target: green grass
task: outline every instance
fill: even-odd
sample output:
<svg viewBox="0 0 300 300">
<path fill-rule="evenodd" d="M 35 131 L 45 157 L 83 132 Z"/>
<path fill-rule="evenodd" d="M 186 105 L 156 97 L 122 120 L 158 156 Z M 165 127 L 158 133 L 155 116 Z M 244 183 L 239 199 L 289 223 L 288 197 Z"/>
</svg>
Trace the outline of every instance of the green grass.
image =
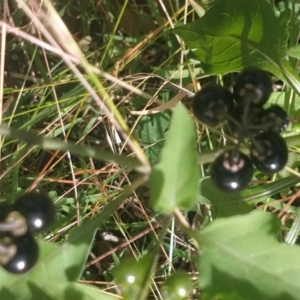
<svg viewBox="0 0 300 300">
<path fill-rule="evenodd" d="M 1 18 L 0 92 L 1 200 L 11 202 L 20 194 L 30 189 L 40 189 L 49 194 L 57 209 L 57 219 L 50 231 L 37 237 L 41 252 L 38 264 L 27 274 L 18 276 L 9 274 L 0 269 L 0 299 L 165 299 L 231 299 L 299 299 L 296 282 L 299 277 L 299 187 L 299 116 L 300 90 L 298 71 L 299 4 L 295 1 L 282 1 L 275 7 L 272 1 L 253 0 L 196 1 L 171 0 L 45 1 L 42 11 L 34 2 L 4 0 L 0 6 Z M 289 162 L 284 170 L 272 176 L 266 176 L 256 171 L 250 186 L 239 194 L 226 194 L 215 189 L 209 178 L 209 163 L 235 139 L 228 132 L 226 124 L 212 128 L 197 122 L 191 111 L 191 97 L 205 84 L 215 81 L 231 88 L 237 72 L 251 64 L 269 71 L 277 90 L 272 95 L 270 101 L 284 107 L 292 120 L 284 136 L 289 148 Z M 246 143 L 242 151 L 249 151 Z"/>
</svg>

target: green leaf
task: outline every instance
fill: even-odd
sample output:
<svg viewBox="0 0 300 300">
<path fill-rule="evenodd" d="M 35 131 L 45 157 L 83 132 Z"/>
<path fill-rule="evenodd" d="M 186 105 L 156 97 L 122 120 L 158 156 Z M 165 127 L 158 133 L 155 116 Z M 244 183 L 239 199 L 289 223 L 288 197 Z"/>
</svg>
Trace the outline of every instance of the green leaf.
<svg viewBox="0 0 300 300">
<path fill-rule="evenodd" d="M 139 136 L 140 142 L 145 150 L 145 152 L 151 163 L 157 163 L 163 143 L 167 129 L 170 123 L 170 116 L 169 112 L 162 112 L 157 114 L 145 116 L 142 117 L 139 123 L 140 130 L 139 131 Z"/>
<path fill-rule="evenodd" d="M 187 111 L 183 105 L 179 104 L 174 109 L 171 123 L 166 142 L 162 150 L 160 162 L 154 168 L 150 175 L 151 204 L 157 211 L 167 213 L 173 212 L 176 208 L 184 210 L 190 209 L 197 201 L 198 193 L 199 171 L 197 163 L 196 138 L 196 132 L 192 121 Z"/>
<path fill-rule="evenodd" d="M 108 293 L 104 291 L 102 291 L 98 288 L 87 285 L 76 283 L 72 283 L 53 281 L 54 282 L 49 282 L 45 285 L 41 286 L 46 292 L 53 295 L 54 300 L 60 299 L 58 300 L 100 300 L 98 299 L 105 300 L 116 300 L 121 298 Z M 33 298 L 36 299 L 43 299 L 41 298 Z"/>
<path fill-rule="evenodd" d="M 85 222 L 79 227 L 73 230 L 70 234 L 66 242 L 43 258 L 40 262 L 40 264 L 45 266 L 40 268 L 38 266 L 29 274 L 35 278 L 45 279 L 45 281 L 49 279 L 56 280 L 60 280 L 77 281 L 81 275 L 91 249 L 91 247 L 95 232 L 98 226 L 101 225 L 105 218 L 100 218 L 101 214 L 97 216 L 99 223 L 96 227 L 91 220 Z M 47 250 L 49 243 L 42 243 L 40 247 Z M 43 271 L 46 267 L 47 272 Z"/>
<path fill-rule="evenodd" d="M 198 232 L 196 235 L 200 248 L 201 254 L 198 260 L 199 274 L 199 283 L 203 293 L 201 299 L 211 299 L 215 297 L 222 300 L 231 299 L 241 299 L 245 300 L 262 299 L 266 300 L 299 299 L 300 289 L 299 281 L 300 279 L 300 268 L 299 264 L 300 248 L 297 246 L 290 246 L 286 244 L 279 243 L 276 237 L 280 230 L 280 221 L 272 215 L 260 211 L 256 211 L 250 214 L 223 219 L 219 219 Z"/>
<path fill-rule="evenodd" d="M 240 193 L 227 193 L 223 192 L 215 187 L 210 178 L 205 178 L 200 181 L 200 196 L 204 197 L 209 200 L 211 205 L 214 218 L 221 217 L 227 217 L 232 216 L 238 214 L 244 214 L 249 212 L 253 209 L 253 205 L 244 201 L 244 200 Z"/>
<path fill-rule="evenodd" d="M 218 2 L 201 18 L 189 24 L 175 28 L 175 32 L 183 39 L 196 57 L 201 60 L 201 66 L 207 74 L 227 73 L 236 70 L 240 70 L 245 67 L 253 65 L 275 71 L 281 63 L 286 53 L 286 43 L 288 36 L 287 28 L 290 15 L 289 9 L 276 18 L 272 8 L 268 2 L 263 0 L 224 0 Z"/>
<path fill-rule="evenodd" d="M 91 300 L 116 300 L 121 298 L 107 293 L 97 288 L 87 285 L 72 282 L 54 281 L 41 282 L 36 280 L 37 281 L 28 281 L 28 288 L 30 292 L 28 296 L 20 294 L 20 296 L 17 296 L 13 293 L 5 288 L 2 289 L 1 294 L 1 299 L 18 300 L 28 299 L 51 300 Z"/>
<path fill-rule="evenodd" d="M 284 105 L 287 100 L 285 99 L 290 96 L 286 92 L 276 92 L 272 93 L 267 103 L 266 107 L 271 106 L 269 105 L 276 104 L 282 106 L 284 109 Z M 299 116 L 300 104 L 300 96 L 297 94 L 295 94 L 294 97 L 292 107 L 291 106 L 288 113 L 291 118 L 295 117 L 295 118 Z M 293 123 L 294 125 L 294 120 Z"/>
<path fill-rule="evenodd" d="M 287 54 L 292 57 L 298 59 L 300 58 L 300 45 L 297 45 L 288 49 Z"/>
</svg>

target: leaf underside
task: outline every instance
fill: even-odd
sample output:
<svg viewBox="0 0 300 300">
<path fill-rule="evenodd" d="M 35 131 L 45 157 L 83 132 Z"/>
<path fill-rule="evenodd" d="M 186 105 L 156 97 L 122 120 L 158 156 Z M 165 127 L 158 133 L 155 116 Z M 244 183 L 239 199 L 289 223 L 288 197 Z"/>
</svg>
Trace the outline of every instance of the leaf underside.
<svg viewBox="0 0 300 300">
<path fill-rule="evenodd" d="M 218 297 L 218 299 L 242 299 L 246 300 L 261 299 L 271 300 L 294 299 L 299 299 L 300 289 L 299 281 L 300 279 L 300 266 L 299 262 L 300 250 L 299 246 L 291 246 L 279 242 L 276 238 L 280 229 L 280 221 L 270 214 L 259 211 L 256 211 L 251 214 L 218 219 L 208 226 L 198 232 L 197 237 L 200 247 L 200 256 L 198 260 L 199 274 L 199 283 L 203 293 L 203 299 L 212 299 L 212 297 Z"/>
</svg>

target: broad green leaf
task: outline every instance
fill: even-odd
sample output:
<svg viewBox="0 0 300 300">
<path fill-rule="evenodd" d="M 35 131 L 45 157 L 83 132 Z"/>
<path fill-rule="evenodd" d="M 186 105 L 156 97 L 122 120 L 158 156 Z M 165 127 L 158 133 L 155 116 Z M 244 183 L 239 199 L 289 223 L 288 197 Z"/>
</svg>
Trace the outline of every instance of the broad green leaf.
<svg viewBox="0 0 300 300">
<path fill-rule="evenodd" d="M 287 52 L 288 55 L 294 58 L 300 59 L 300 45 L 296 45 L 296 46 L 289 48 Z"/>
<path fill-rule="evenodd" d="M 297 73 L 286 58 L 289 33 L 290 10 L 287 9 L 276 16 L 274 11 L 270 3 L 264 0 L 224 0 L 216 2 L 203 17 L 191 23 L 175 28 L 175 32 L 184 40 L 191 51 L 191 60 L 199 60 L 202 68 L 206 74 L 222 74 L 234 71 L 237 71 L 249 66 L 255 66 L 268 70 L 283 80 L 292 87 L 300 94 L 300 86 Z"/>
<path fill-rule="evenodd" d="M 83 284 L 75 283 L 70 283 L 72 282 L 67 283 L 55 281 L 51 282 L 50 280 L 45 286 L 41 286 L 46 292 L 53 295 L 54 300 L 60 299 L 58 300 L 100 300 L 98 299 L 105 300 L 116 300 L 121 298 L 108 293 L 98 288 Z M 42 299 L 40 298 L 34 298 L 37 299 Z"/>
<path fill-rule="evenodd" d="M 201 62 L 201 66 L 207 74 L 227 73 L 236 70 L 240 70 L 245 67 L 254 65 L 258 67 L 262 67 L 279 73 L 278 67 L 286 54 L 286 43 L 288 36 L 288 22 L 290 17 L 288 9 L 277 18 L 272 8 L 268 2 L 264 0 L 224 0 L 218 2 L 210 9 L 206 13 L 203 17 L 191 23 L 175 28 L 175 32 L 184 40 L 193 53 Z"/>
<path fill-rule="evenodd" d="M 25 295 L 19 294 L 21 295 L 17 296 L 12 292 L 8 290 L 4 287 L 1 291 L 1 299 L 18 300 L 28 299 L 35 300 L 35 299 L 42 300 L 99 300 L 97 299 L 106 300 L 116 300 L 120 298 L 100 290 L 101 289 L 87 285 L 71 282 L 57 281 L 53 280 L 53 281 L 42 282 L 35 280 L 37 281 L 28 281 L 28 288 L 30 292 L 29 298 Z"/>
<path fill-rule="evenodd" d="M 280 230 L 280 221 L 272 215 L 261 211 L 256 211 L 250 214 L 217 220 L 200 231 L 196 235 L 200 249 L 200 255 L 198 259 L 199 275 L 199 282 L 202 292 L 202 300 L 218 298 L 216 299 L 229 300 L 236 299 L 245 300 L 262 299 L 266 300 L 299 299 L 300 291 L 300 267 L 299 263 L 300 249 L 298 246 L 292 246 L 278 242 L 276 237 Z"/>
<path fill-rule="evenodd" d="M 162 112 L 153 115 L 143 116 L 139 122 L 139 138 L 140 142 L 145 150 L 145 152 L 151 163 L 157 163 L 164 140 L 167 129 L 170 123 L 170 116 L 168 112 Z"/>
<path fill-rule="evenodd" d="M 249 212 L 253 209 L 253 205 L 244 201 L 244 200 L 240 193 L 226 193 L 219 190 L 212 182 L 210 178 L 205 178 L 200 181 L 199 192 L 200 190 L 200 196 L 204 197 L 210 201 L 211 206 L 214 218 L 227 217 L 232 216 L 238 214 L 244 214 Z"/>
<path fill-rule="evenodd" d="M 64 244 L 57 248 L 43 259 L 42 259 L 35 269 L 30 273 L 30 277 L 38 278 L 46 280 L 50 279 L 57 280 L 62 280 L 75 281 L 79 279 L 89 254 L 95 232 L 98 226 L 102 224 L 105 219 L 105 217 L 100 218 L 101 214 L 96 217 L 98 219 L 99 225 L 95 227 L 95 223 L 90 220 L 84 223 L 79 227 L 73 230 Z M 46 247 L 45 243 L 41 247 Z M 58 266 L 60 270 L 57 270 Z"/>
<path fill-rule="evenodd" d="M 199 171 L 197 163 L 196 138 L 196 132 L 192 121 L 187 111 L 183 105 L 179 104 L 174 109 L 170 127 L 165 144 L 161 152 L 161 157 L 160 161 L 153 169 L 150 175 L 151 204 L 157 211 L 165 213 L 171 213 L 175 208 L 186 210 L 191 208 L 197 201 L 198 193 Z"/>
<path fill-rule="evenodd" d="M 287 95 L 288 96 L 286 92 L 276 92 L 272 93 L 267 103 L 266 107 L 271 106 L 269 105 L 276 104 L 282 106 L 284 109 L 284 105 L 287 100 Z M 293 102 L 293 106 L 289 109 L 290 118 L 295 118 L 299 116 L 300 104 L 300 96 L 296 94 L 294 94 L 293 97 L 294 97 Z M 289 102 L 292 102 L 292 100 L 290 99 L 288 99 Z"/>
</svg>

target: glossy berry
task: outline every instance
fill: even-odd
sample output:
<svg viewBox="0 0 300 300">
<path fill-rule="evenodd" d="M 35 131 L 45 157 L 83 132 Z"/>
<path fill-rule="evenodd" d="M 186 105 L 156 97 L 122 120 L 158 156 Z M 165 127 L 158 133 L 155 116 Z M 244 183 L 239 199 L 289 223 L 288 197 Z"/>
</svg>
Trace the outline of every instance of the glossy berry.
<svg viewBox="0 0 300 300">
<path fill-rule="evenodd" d="M 0 241 L 1 244 L 6 247 L 12 247 L 14 253 L 5 255 L 0 253 L 0 263 L 3 268 L 7 271 L 11 273 L 19 274 L 24 273 L 31 269 L 37 261 L 39 255 L 39 251 L 38 246 L 33 236 L 29 232 L 23 236 L 15 237 L 3 237 Z"/>
<path fill-rule="evenodd" d="M 233 87 L 233 91 L 234 99 L 239 103 L 244 104 L 248 103 L 253 106 L 263 106 L 267 101 L 271 94 L 273 90 L 272 86 L 272 82 L 267 72 L 263 70 L 256 68 L 247 68 L 240 73 L 237 77 L 235 83 Z"/>
<path fill-rule="evenodd" d="M 230 91 L 225 88 L 221 86 L 206 86 L 194 96 L 193 103 L 193 112 L 196 117 L 205 124 L 213 126 L 225 120 L 229 111 L 233 110 L 234 104 L 233 97 Z"/>
<path fill-rule="evenodd" d="M 273 105 L 267 109 L 263 110 L 260 115 L 260 122 L 265 129 L 265 131 L 271 131 L 275 132 L 280 133 L 286 130 L 289 124 L 289 118 L 287 114 L 280 106 L 276 105 Z"/>
<path fill-rule="evenodd" d="M 250 149 L 250 153 L 253 164 L 262 172 L 271 174 L 279 171 L 283 169 L 287 162 L 288 158 L 288 149 L 284 139 L 277 133 L 271 132 L 262 132 L 253 137 L 254 141 L 251 145 Z"/>
<path fill-rule="evenodd" d="M 55 208 L 53 203 L 49 197 L 45 194 L 37 192 L 30 192 L 24 194 L 17 199 L 13 205 L 13 210 L 17 211 L 26 218 L 28 229 L 31 233 L 37 233 L 43 231 L 48 228 L 54 220 L 55 216 Z"/>
<path fill-rule="evenodd" d="M 211 179 L 220 190 L 227 192 L 238 192 L 246 188 L 250 181 L 253 175 L 253 168 L 252 163 L 249 157 L 242 153 L 234 150 L 232 151 L 227 151 L 218 156 L 216 160 L 212 163 L 211 168 Z"/>
</svg>

